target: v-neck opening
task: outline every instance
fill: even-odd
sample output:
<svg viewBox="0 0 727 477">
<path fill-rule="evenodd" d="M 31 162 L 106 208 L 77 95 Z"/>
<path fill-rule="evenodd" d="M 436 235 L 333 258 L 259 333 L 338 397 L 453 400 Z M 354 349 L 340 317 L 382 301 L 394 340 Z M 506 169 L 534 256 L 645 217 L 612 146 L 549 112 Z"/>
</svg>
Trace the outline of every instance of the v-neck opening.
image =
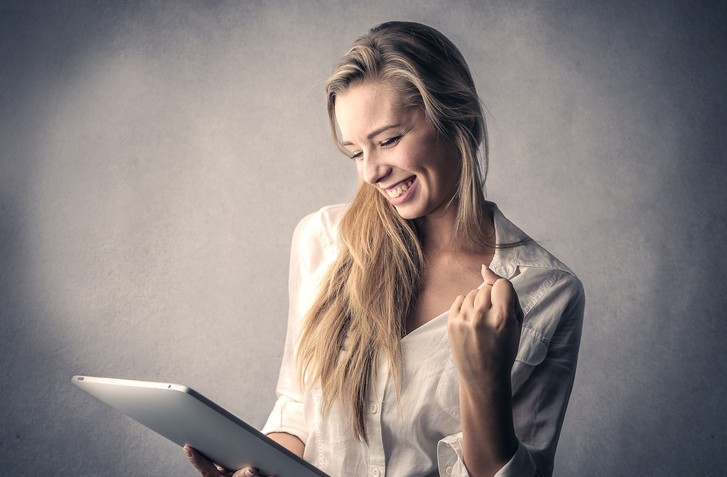
<svg viewBox="0 0 727 477">
<path fill-rule="evenodd" d="M 425 327 L 431 323 L 435 321 L 448 314 L 450 310 L 447 310 L 436 316 L 419 326 L 414 329 L 405 335 L 402 339 L 402 340 L 413 334 L 414 334 L 419 330 Z M 485 282 L 483 280 L 482 284 L 480 284 L 478 288 L 483 286 Z M 494 256 L 493 259 L 494 261 Z"/>
<path fill-rule="evenodd" d="M 422 324 L 411 331 L 404 336 L 401 340 L 402 341 L 413 335 L 419 334 L 417 333 L 424 328 L 430 327 L 432 323 L 442 319 L 442 317 L 445 317 L 449 314 L 449 309 Z"/>
</svg>

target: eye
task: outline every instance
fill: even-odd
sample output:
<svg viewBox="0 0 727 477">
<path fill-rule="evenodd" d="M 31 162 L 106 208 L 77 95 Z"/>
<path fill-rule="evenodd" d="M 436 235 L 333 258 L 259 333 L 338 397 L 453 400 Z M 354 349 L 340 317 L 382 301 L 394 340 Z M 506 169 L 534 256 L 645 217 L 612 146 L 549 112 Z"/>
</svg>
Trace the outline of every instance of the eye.
<svg viewBox="0 0 727 477">
<path fill-rule="evenodd" d="M 382 148 L 387 148 L 395 146 L 401 139 L 403 137 L 400 135 L 385 140 L 379 143 Z"/>
<path fill-rule="evenodd" d="M 349 153 L 349 158 L 353 160 L 358 160 L 362 158 L 363 156 L 363 155 L 362 151 L 357 151 L 350 154 Z"/>
</svg>

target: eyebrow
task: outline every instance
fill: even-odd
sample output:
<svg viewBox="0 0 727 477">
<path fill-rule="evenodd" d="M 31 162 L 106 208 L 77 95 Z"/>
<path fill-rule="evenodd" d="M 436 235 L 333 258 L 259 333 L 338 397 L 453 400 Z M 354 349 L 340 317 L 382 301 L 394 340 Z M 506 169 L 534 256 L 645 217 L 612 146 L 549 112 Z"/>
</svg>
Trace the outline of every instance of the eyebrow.
<svg viewBox="0 0 727 477">
<path fill-rule="evenodd" d="M 398 122 L 397 124 L 386 125 L 376 129 L 367 135 L 367 139 L 369 140 L 385 131 L 393 128 L 397 128 L 401 126 Z M 354 144 L 349 141 L 341 142 L 341 146 L 350 146 Z"/>
</svg>

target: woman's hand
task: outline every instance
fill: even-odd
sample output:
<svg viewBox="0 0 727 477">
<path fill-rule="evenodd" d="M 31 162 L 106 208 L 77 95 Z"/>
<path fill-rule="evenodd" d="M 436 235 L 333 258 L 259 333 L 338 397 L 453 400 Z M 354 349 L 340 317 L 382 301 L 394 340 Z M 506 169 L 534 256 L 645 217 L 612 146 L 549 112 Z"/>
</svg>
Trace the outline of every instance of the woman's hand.
<svg viewBox="0 0 727 477">
<path fill-rule="evenodd" d="M 194 449 L 189 446 L 184 446 L 185 452 L 189 461 L 196 470 L 199 471 L 202 477 L 249 477 L 258 476 L 257 470 L 251 467 L 246 467 L 236 471 L 229 471 L 221 467 L 214 464 Z"/>
<path fill-rule="evenodd" d="M 482 269 L 483 285 L 464 296 L 458 296 L 450 309 L 448 324 L 448 332 L 453 358 L 461 379 L 461 384 L 473 390 L 477 389 L 481 390 L 503 382 L 509 383 L 509 376 L 517 352 L 523 315 L 515 290 L 509 281 L 500 277 L 483 265 Z"/>
</svg>

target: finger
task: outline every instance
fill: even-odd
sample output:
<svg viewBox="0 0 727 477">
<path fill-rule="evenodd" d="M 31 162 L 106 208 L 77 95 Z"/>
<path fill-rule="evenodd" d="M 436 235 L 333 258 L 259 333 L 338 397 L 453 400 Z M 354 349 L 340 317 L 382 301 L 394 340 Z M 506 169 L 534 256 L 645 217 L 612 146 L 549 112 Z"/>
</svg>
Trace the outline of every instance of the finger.
<svg viewBox="0 0 727 477">
<path fill-rule="evenodd" d="M 460 310 L 465 299 L 465 295 L 460 295 L 458 296 L 457 296 L 450 308 L 450 316 L 452 316 L 459 313 Z"/>
<path fill-rule="evenodd" d="M 466 319 L 470 317 L 471 313 L 475 308 L 475 301 L 478 295 L 482 291 L 479 289 L 473 289 L 466 295 L 461 307 L 461 315 Z M 483 291 L 483 293 L 489 294 L 489 290 Z"/>
<path fill-rule="evenodd" d="M 473 305 L 475 310 L 482 311 L 486 311 L 490 309 L 491 305 L 491 299 L 492 285 L 484 284 L 479 290 L 475 298 Z"/>
<path fill-rule="evenodd" d="M 258 476 L 258 470 L 252 467 L 246 467 L 239 470 L 232 475 L 232 477 L 253 477 Z"/>
<path fill-rule="evenodd" d="M 212 462 L 211 462 L 190 446 L 185 445 L 184 448 L 189 461 L 196 470 L 204 477 L 216 477 L 220 475 L 217 469 Z"/>
<path fill-rule="evenodd" d="M 216 464 L 214 464 L 218 472 L 222 475 L 226 477 L 228 477 L 232 475 L 232 472 L 228 470 L 220 465 Z"/>
<path fill-rule="evenodd" d="M 500 311 L 499 315 L 506 319 L 512 317 L 517 319 L 517 306 L 519 306 L 517 295 L 510 281 L 505 279 L 501 279 L 496 281 L 492 288 L 491 298 L 492 302 L 492 309 L 496 308 Z"/>
</svg>

